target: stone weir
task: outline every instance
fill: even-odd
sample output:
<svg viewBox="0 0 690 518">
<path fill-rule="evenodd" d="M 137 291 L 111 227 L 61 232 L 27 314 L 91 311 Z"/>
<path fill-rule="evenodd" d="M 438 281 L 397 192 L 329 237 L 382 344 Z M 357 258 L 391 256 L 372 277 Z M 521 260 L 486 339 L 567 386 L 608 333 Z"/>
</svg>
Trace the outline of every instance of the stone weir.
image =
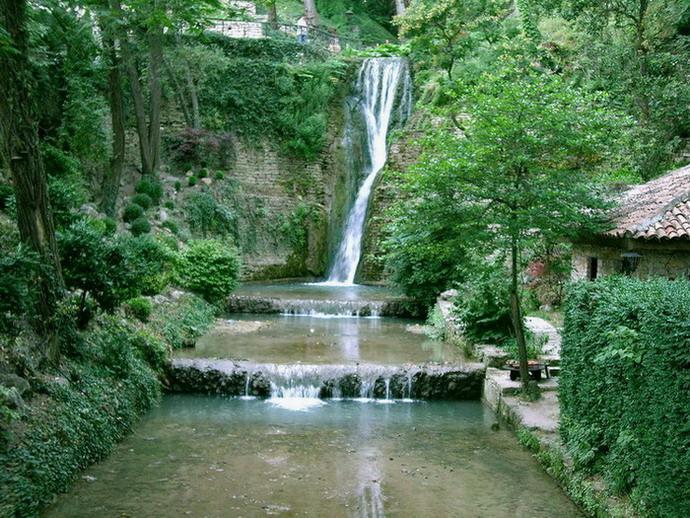
<svg viewBox="0 0 690 518">
<path fill-rule="evenodd" d="M 369 364 L 335 365 L 309 365 L 261 364 L 240 361 L 205 359 L 174 359 L 168 370 L 168 389 L 172 392 L 214 394 L 230 396 L 325 398 L 358 398 L 392 400 L 398 399 L 480 400 L 485 368 L 480 364 L 466 364 L 460 365 L 431 363 L 419 365 L 393 366 Z"/>
<path fill-rule="evenodd" d="M 227 307 L 228 313 L 276 314 L 314 316 L 328 315 L 333 316 L 376 317 L 397 317 L 408 318 L 417 316 L 415 306 L 406 298 L 397 298 L 385 300 L 334 300 L 277 298 L 257 295 L 237 295 L 229 297 Z"/>
</svg>

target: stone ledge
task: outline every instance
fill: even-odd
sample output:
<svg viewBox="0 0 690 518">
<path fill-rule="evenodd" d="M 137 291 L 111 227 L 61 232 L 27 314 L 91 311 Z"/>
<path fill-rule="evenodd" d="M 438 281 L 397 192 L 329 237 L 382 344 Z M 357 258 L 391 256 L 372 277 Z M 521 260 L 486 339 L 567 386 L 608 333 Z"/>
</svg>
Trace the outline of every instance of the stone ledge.
<svg viewBox="0 0 690 518">
<path fill-rule="evenodd" d="M 174 359 L 167 369 L 168 390 L 172 392 L 215 394 L 230 396 L 250 395 L 260 397 L 271 396 L 271 387 L 276 378 L 276 371 L 280 371 L 280 376 L 285 376 L 286 371 L 294 370 L 295 384 L 310 384 L 319 388 L 319 397 L 361 397 L 363 384 L 369 387 L 370 397 L 399 399 L 404 398 L 431 400 L 480 400 L 485 369 L 481 364 L 430 364 L 395 366 L 368 364 L 338 365 L 281 365 L 209 359 Z"/>
</svg>

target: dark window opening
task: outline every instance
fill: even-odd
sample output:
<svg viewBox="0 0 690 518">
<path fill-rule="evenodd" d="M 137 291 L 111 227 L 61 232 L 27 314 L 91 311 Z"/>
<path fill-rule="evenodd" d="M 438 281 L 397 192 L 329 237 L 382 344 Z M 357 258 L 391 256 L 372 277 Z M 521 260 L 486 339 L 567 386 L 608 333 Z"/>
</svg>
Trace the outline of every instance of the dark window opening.
<svg viewBox="0 0 690 518">
<path fill-rule="evenodd" d="M 587 267 L 587 279 L 590 281 L 595 281 L 598 275 L 598 270 L 599 262 L 597 257 L 589 257 Z"/>
<path fill-rule="evenodd" d="M 641 257 L 638 253 L 626 253 L 622 255 L 622 266 L 621 270 L 623 274 L 628 275 L 632 275 L 637 269 L 639 265 Z"/>
</svg>

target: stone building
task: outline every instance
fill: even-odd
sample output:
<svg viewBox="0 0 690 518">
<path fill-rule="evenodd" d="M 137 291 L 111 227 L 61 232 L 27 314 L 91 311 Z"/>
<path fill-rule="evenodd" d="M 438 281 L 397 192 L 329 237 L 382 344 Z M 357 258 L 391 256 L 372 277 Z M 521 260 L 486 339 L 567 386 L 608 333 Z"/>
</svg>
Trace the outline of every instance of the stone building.
<svg viewBox="0 0 690 518">
<path fill-rule="evenodd" d="M 633 187 L 620 195 L 618 207 L 612 213 L 612 229 L 600 235 L 591 236 L 573 244 L 572 263 L 574 280 L 584 279 L 593 280 L 601 276 L 621 273 L 643 278 L 662 276 L 670 279 L 690 278 L 690 165 L 644 184 Z"/>
</svg>

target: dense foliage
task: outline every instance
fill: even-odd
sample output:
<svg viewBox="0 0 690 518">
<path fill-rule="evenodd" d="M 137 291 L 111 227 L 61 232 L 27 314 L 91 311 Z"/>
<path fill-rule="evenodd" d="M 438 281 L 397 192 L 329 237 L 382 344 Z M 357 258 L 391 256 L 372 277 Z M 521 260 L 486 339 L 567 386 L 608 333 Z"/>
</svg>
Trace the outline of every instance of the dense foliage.
<svg viewBox="0 0 690 518">
<path fill-rule="evenodd" d="M 611 278 L 591 283 L 582 283 L 571 288 L 566 305 L 560 389 L 562 435 L 578 467 L 603 476 L 617 493 L 629 495 L 642 516 L 682 517 L 690 514 L 690 362 L 690 284 L 686 281 L 655 280 L 646 282 L 623 278 Z"/>
<path fill-rule="evenodd" d="M 189 247 L 183 251 L 176 267 L 177 276 L 182 287 L 200 295 L 209 302 L 219 305 L 234 289 L 238 283 L 241 263 L 237 249 L 232 244 L 213 240 L 199 240 L 190 242 Z"/>
</svg>

